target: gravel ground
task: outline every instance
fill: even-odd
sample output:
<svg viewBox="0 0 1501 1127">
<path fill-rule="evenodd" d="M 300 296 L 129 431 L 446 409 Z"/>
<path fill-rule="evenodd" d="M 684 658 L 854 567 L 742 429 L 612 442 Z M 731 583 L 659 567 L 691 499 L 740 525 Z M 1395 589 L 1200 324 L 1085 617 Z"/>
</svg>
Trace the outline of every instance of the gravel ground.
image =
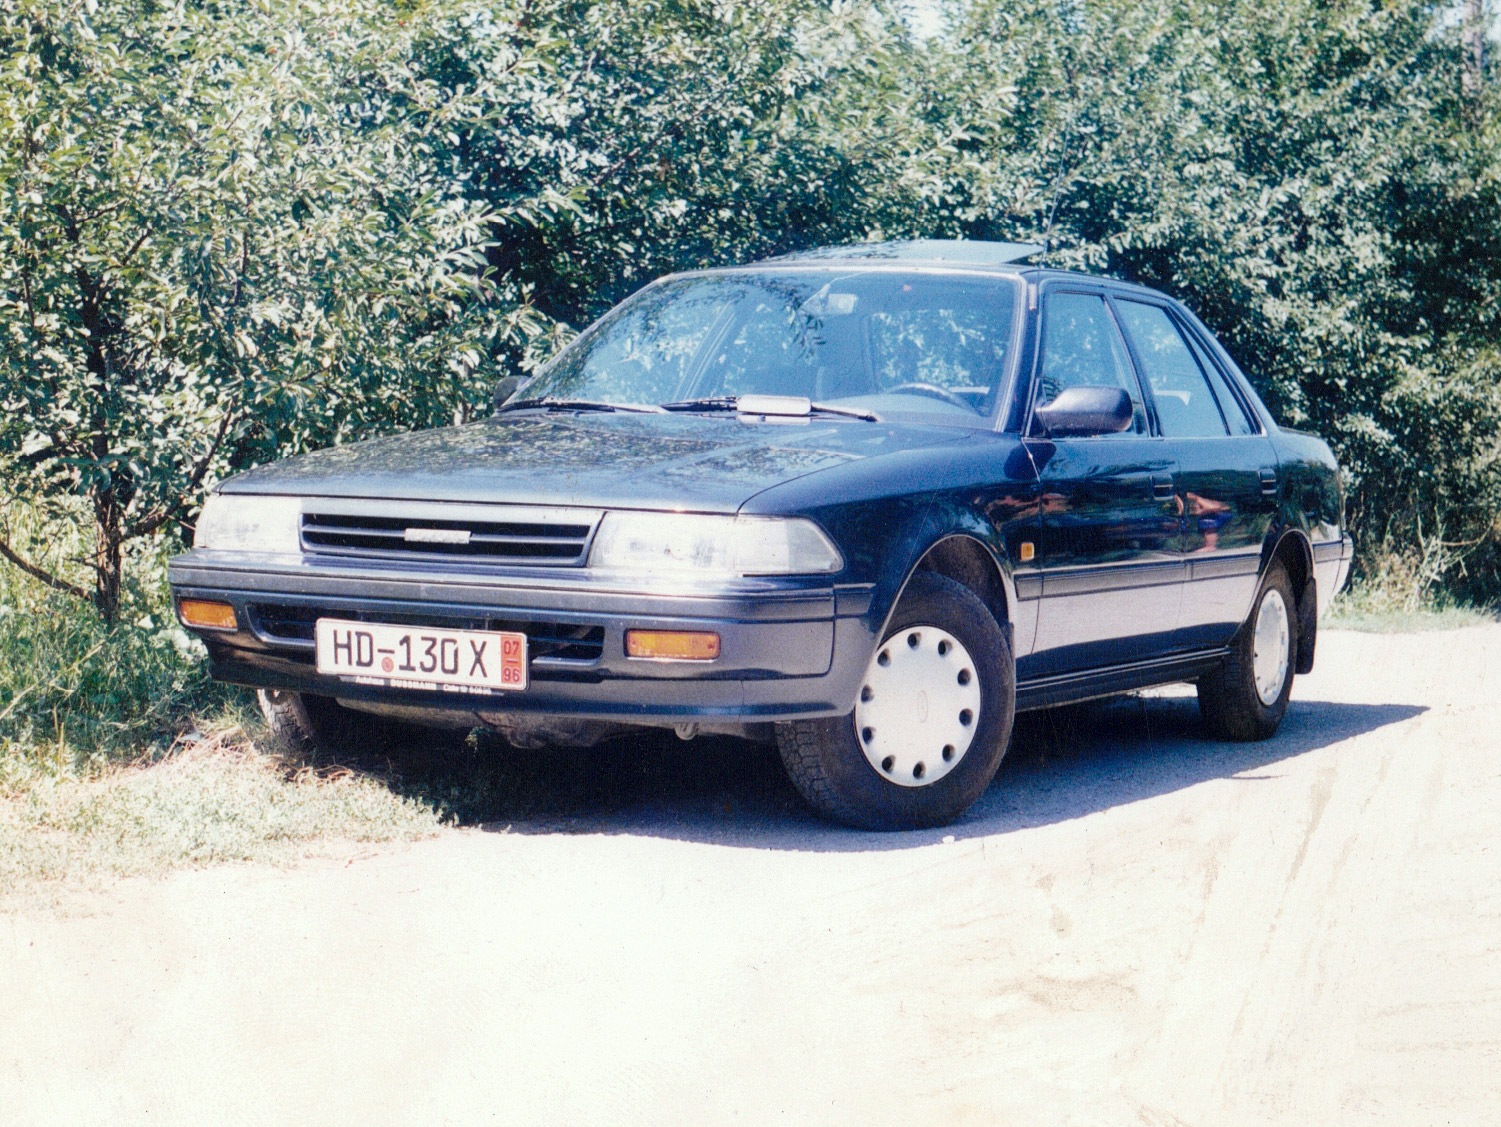
<svg viewBox="0 0 1501 1127">
<path fill-rule="evenodd" d="M 1316 673 L 1299 681 L 1283 732 L 1262 745 L 1213 744 L 1198 737 L 1193 701 L 1173 691 L 1030 720 L 986 800 L 950 831 L 881 836 L 831 829 L 806 816 L 765 750 L 721 741 L 549 756 L 510 768 L 513 800 L 497 823 L 294 868 L 231 867 L 128 882 L 56 909 L 0 915 L 0 1120 L 8 1124 L 637 1124 L 691 1123 L 1120 1125 L 1501 1124 L 1501 625 L 1422 635 L 1324 634 Z"/>
</svg>

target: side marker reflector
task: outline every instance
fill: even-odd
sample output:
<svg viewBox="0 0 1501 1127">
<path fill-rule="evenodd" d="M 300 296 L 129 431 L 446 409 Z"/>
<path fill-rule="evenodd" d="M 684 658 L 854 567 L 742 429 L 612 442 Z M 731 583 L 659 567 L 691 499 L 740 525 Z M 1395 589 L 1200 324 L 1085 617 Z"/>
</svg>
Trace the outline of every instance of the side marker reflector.
<svg viewBox="0 0 1501 1127">
<path fill-rule="evenodd" d="M 183 599 L 178 601 L 178 612 L 184 624 L 196 628 L 232 631 L 239 628 L 233 605 L 221 602 L 195 599 Z"/>
<path fill-rule="evenodd" d="M 629 657 L 681 661 L 712 661 L 720 656 L 720 638 L 717 633 L 703 632 L 627 630 L 625 638 L 626 653 Z"/>
</svg>

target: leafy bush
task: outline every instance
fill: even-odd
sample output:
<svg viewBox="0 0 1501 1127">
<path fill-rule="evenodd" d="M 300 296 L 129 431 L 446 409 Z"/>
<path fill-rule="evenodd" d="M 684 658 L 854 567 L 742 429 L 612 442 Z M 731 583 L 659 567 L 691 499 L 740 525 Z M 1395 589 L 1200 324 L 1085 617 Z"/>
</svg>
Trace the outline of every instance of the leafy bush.
<svg viewBox="0 0 1501 1127">
<path fill-rule="evenodd" d="M 537 0 L 519 12 L 484 0 L 429 6 L 413 44 L 413 63 L 443 106 L 451 158 L 465 173 L 465 192 L 496 217 L 488 257 L 500 286 L 516 286 L 551 319 L 579 324 L 661 274 L 690 266 L 723 265 L 812 244 L 861 239 L 878 226 L 901 225 L 905 195 L 892 189 L 911 139 L 907 111 L 914 56 L 894 16 L 870 0 L 745 0 L 735 4 L 674 0 Z"/>
<path fill-rule="evenodd" d="M 164 750 L 191 723 L 193 714 L 221 709 L 238 694 L 208 681 L 201 659 L 201 645 L 178 626 L 169 606 L 160 558 L 145 558 L 129 571 L 136 582 L 126 586 L 120 620 L 109 625 L 87 605 L 55 592 L 9 568 L 0 569 L 0 789 L 4 786 L 7 768 L 42 766 L 63 776 L 88 771 L 111 761 L 133 760 Z M 12 535 L 40 558 L 57 567 L 82 546 L 15 506 L 10 511 Z"/>
<path fill-rule="evenodd" d="M 1441 525 L 1452 548 L 1439 581 L 1479 598 L 1501 596 L 1501 372 L 1495 348 L 1501 292 L 1501 176 L 1493 87 L 1479 84 L 1460 98 L 1464 58 L 1459 30 L 1418 0 L 1292 0 L 1272 6 L 1252 0 L 1104 0 L 1080 6 L 1044 0 L 978 0 L 961 10 L 952 40 L 936 48 L 928 76 L 930 144 L 923 159 L 929 225 L 968 235 L 1032 238 L 1047 243 L 1053 264 L 1101 269 L 1176 293 L 1217 331 L 1284 423 L 1320 431 L 1335 446 L 1348 476 L 1351 516 L 1365 565 L 1395 543 L 1437 559 L 1423 546 Z"/>
<path fill-rule="evenodd" d="M 436 163 L 441 116 L 426 106 L 432 89 L 410 72 L 408 20 L 384 0 L 285 5 L 242 0 L 166 5 L 150 0 L 113 0 L 108 4 L 8 0 L 0 6 L 0 489 L 44 502 L 52 519 L 84 519 L 92 526 L 79 583 L 27 561 L 32 573 L 57 589 L 90 598 L 108 621 L 119 611 L 125 546 L 190 515 L 202 485 L 248 463 L 366 431 L 441 422 L 491 377 L 475 375 L 497 334 L 526 331 L 528 311 L 489 304 L 481 249 L 489 234 L 484 206 L 464 198 L 462 174 Z M 442 110 L 459 113 L 462 97 L 452 91 Z M 1 540 L 0 555 L 26 560 Z"/>
</svg>

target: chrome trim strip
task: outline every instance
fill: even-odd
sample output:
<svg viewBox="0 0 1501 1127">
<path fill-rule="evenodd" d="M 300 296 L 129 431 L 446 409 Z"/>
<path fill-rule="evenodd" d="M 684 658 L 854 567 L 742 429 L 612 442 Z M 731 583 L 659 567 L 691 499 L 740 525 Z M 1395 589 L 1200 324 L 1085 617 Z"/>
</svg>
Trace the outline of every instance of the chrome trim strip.
<svg viewBox="0 0 1501 1127">
<path fill-rule="evenodd" d="M 1260 571 L 1261 551 L 1257 548 L 1252 550 L 1233 553 L 1217 553 L 1200 558 L 1189 558 L 1189 581 L 1249 576 L 1253 576 Z"/>
<path fill-rule="evenodd" d="M 1313 560 L 1317 563 L 1336 562 L 1344 558 L 1345 552 L 1344 540 L 1316 543 L 1312 545 Z"/>
<path fill-rule="evenodd" d="M 1167 561 L 1145 564 L 1132 563 L 1097 565 L 1043 572 L 1043 598 L 1088 594 L 1143 587 L 1178 584 L 1184 582 L 1187 572 L 1186 562 L 1181 561 Z"/>
</svg>

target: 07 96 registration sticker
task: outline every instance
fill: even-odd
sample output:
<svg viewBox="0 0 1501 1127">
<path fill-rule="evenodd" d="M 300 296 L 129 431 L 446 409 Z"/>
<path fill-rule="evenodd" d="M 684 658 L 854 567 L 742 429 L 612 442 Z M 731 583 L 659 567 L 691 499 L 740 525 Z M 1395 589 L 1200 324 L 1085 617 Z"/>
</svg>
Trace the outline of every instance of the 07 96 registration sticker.
<svg viewBox="0 0 1501 1127">
<path fill-rule="evenodd" d="M 522 633 L 461 630 L 400 626 L 322 618 L 316 622 L 316 662 L 318 673 L 337 676 L 363 684 L 457 692 L 518 691 L 527 688 L 527 637 Z"/>
</svg>

